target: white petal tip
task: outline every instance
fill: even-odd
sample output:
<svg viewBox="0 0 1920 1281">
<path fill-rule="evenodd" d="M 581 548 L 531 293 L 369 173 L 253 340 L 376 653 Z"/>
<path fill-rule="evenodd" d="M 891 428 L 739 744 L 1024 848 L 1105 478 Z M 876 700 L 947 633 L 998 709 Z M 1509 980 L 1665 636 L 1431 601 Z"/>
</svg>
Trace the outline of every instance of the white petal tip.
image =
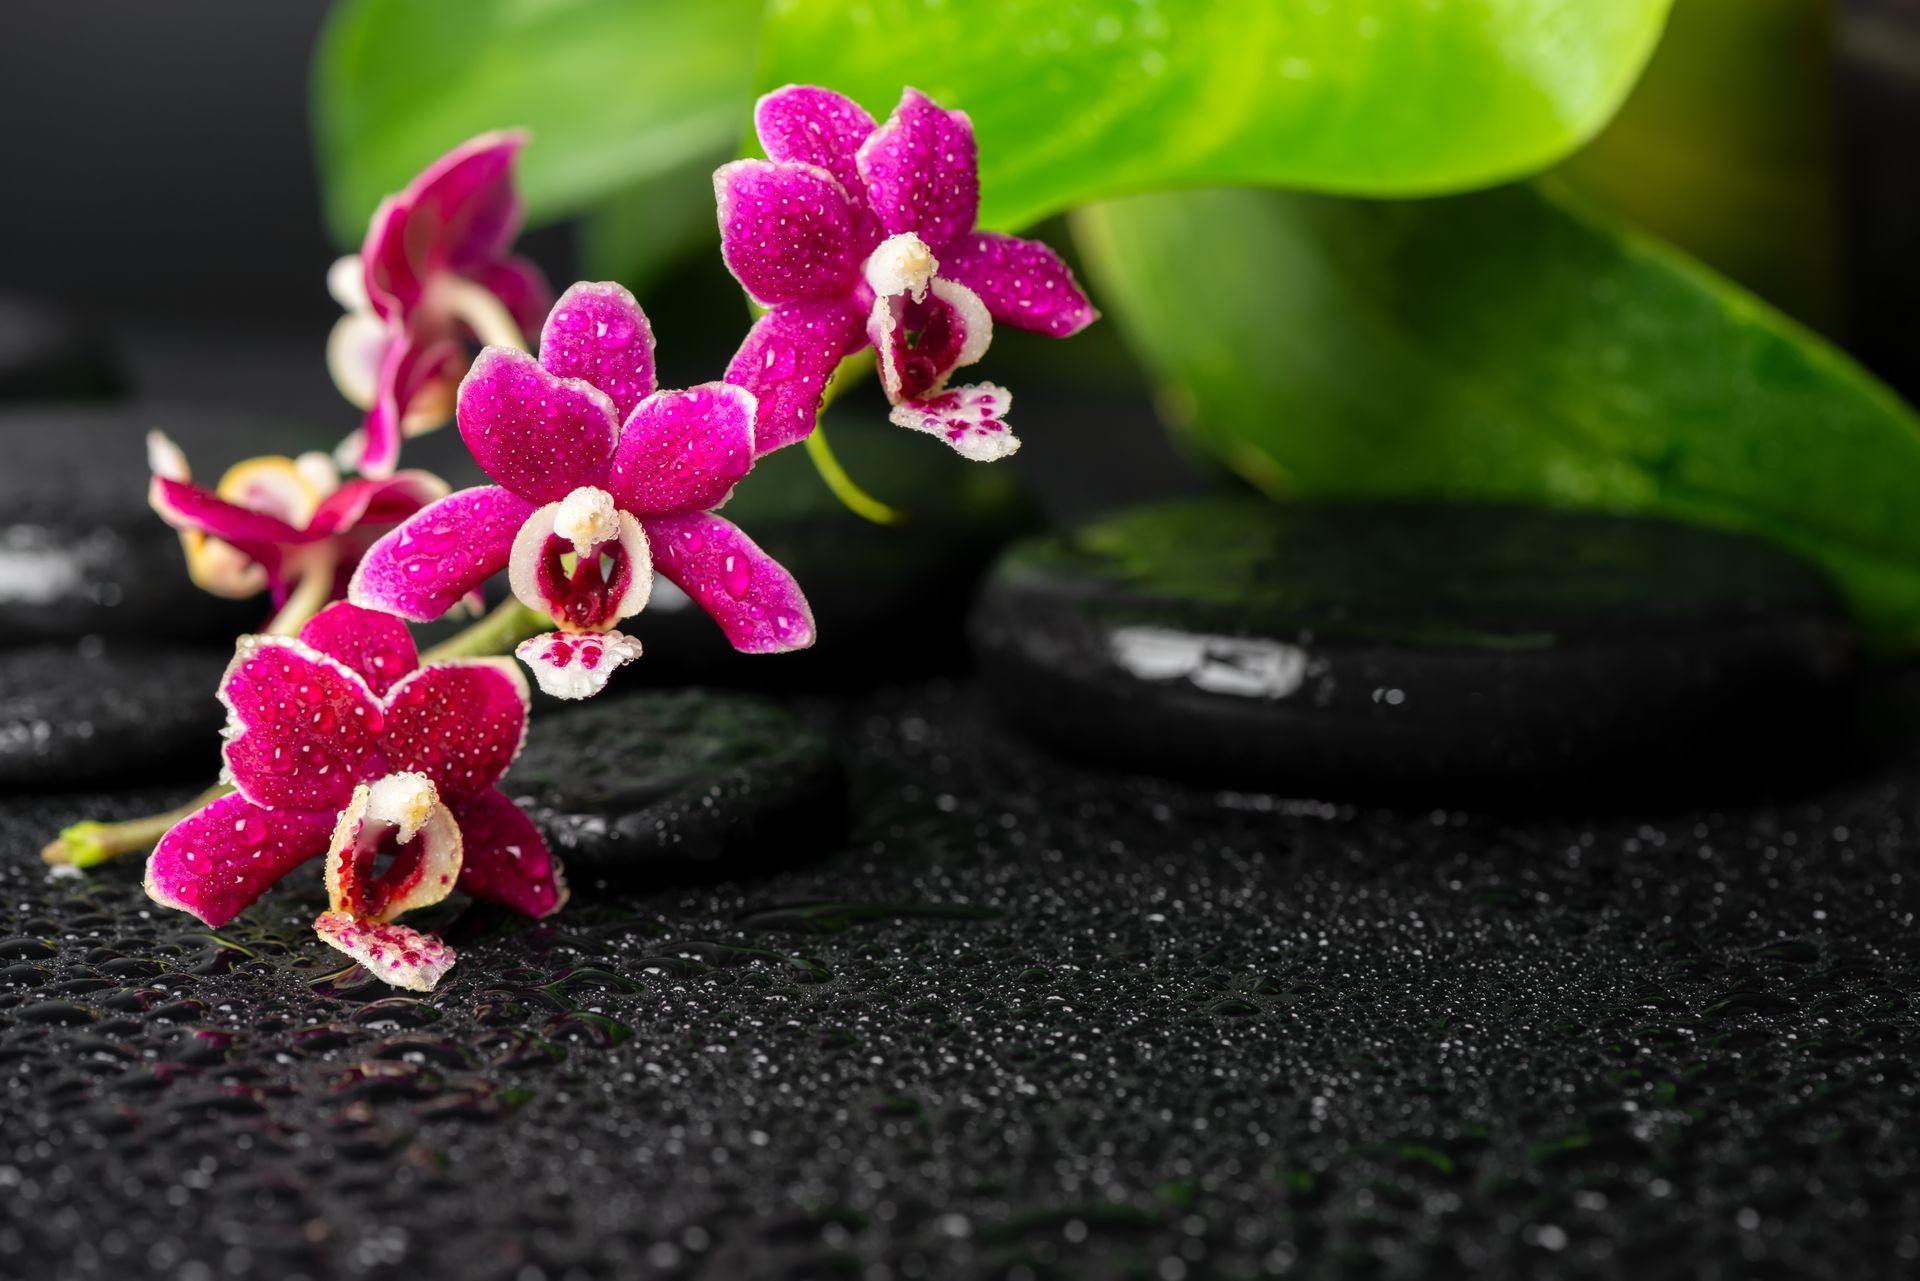
<svg viewBox="0 0 1920 1281">
<path fill-rule="evenodd" d="M 149 470 L 155 475 L 167 480 L 184 483 L 191 480 L 190 468 L 183 451 L 163 432 L 156 430 L 147 433 L 146 446 Z"/>
</svg>

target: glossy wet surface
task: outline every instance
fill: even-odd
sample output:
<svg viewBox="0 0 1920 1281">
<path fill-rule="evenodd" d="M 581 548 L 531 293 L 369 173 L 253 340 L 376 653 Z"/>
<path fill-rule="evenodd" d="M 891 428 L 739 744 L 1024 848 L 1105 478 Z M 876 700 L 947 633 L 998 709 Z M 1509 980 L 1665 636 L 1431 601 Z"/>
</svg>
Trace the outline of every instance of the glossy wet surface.
<svg viewBox="0 0 1920 1281">
<path fill-rule="evenodd" d="M 1218 497 L 1136 508 L 1072 532 L 1023 542 L 1005 553 L 982 591 L 971 628 L 988 685 L 1006 714 L 1036 736 L 1082 758 L 1207 782 L 1353 798 L 1427 802 L 1549 794 L 1590 804 L 1627 783 L 1693 796 L 1757 770 L 1804 774 L 1804 749 L 1830 735 L 1830 714 L 1844 708 L 1858 642 L 1837 597 L 1817 570 L 1761 541 L 1675 523 L 1526 508 L 1422 502 L 1268 502 Z"/>
<path fill-rule="evenodd" d="M 1890 1274 L 1920 1258 L 1914 839 L 1920 804 L 1910 765 L 1887 764 L 1809 796 L 1701 810 L 1509 821 L 1448 810 L 1359 809 L 1099 774 L 1057 764 L 994 729 L 971 687 L 937 685 L 802 710 L 845 746 L 853 785 L 853 832 L 835 852 L 747 879 L 644 891 L 578 883 L 564 915 L 533 927 L 481 910 L 435 916 L 461 957 L 442 989 L 424 1001 L 341 982 L 307 925 L 321 901 L 318 868 L 215 936 L 146 903 L 133 865 L 85 879 L 51 878 L 32 855 L 47 832 L 95 800 L 9 801 L 0 835 L 0 1276 L 585 1278 L 643 1276 L 1422 1276 L 1849 1277 Z M 116 800 L 130 812 L 176 794 Z"/>
</svg>

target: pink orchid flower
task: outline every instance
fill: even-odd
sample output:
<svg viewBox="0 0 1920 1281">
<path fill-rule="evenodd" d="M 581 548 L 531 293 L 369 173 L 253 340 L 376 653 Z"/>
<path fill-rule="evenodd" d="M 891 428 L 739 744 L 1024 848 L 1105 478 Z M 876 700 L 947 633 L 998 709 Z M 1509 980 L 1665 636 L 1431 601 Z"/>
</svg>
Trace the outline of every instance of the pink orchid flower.
<svg viewBox="0 0 1920 1281">
<path fill-rule="evenodd" d="M 473 659 L 420 665 L 412 637 L 398 619 L 337 602 L 310 619 L 297 636 L 242 636 L 218 692 L 230 715 L 223 750 L 228 778 L 237 790 L 206 805 L 170 829 L 149 857 L 145 887 L 154 900 L 217 927 L 234 918 L 276 882 L 318 854 L 331 853 L 328 875 L 336 921 L 322 917 L 321 934 L 392 983 L 430 982 L 442 950 L 379 928 L 400 912 L 443 895 L 451 885 L 538 918 L 555 912 L 567 897 L 559 867 L 533 823 L 496 787 L 524 743 L 529 703 L 526 682 L 510 659 Z M 375 863 L 391 853 L 392 866 L 376 874 Z"/>
<path fill-rule="evenodd" d="M 513 161 L 526 140 L 524 132 L 501 132 L 478 136 L 436 160 L 400 193 L 384 199 L 373 215 L 361 253 L 337 260 L 329 274 L 329 289 L 347 312 L 336 324 L 328 344 L 328 364 L 338 387 L 351 402 L 367 411 L 361 430 L 342 445 L 341 462 L 373 477 L 391 475 L 404 437 L 438 427 L 446 421 L 473 342 L 519 347 L 550 304 L 551 292 L 538 266 L 507 253 L 524 213 L 512 180 Z"/>
<path fill-rule="evenodd" d="M 150 506 L 170 525 L 179 530 L 191 578 L 203 591 L 239 600 L 269 591 L 277 613 L 266 630 L 290 630 L 331 600 L 344 595 L 351 574 L 374 539 L 449 492 L 443 480 L 423 471 L 404 472 L 383 480 L 342 480 L 332 459 L 312 452 L 293 459 L 273 456 L 248 459 L 230 468 L 213 491 L 194 485 L 184 453 L 162 433 L 149 434 Z"/>
<path fill-rule="evenodd" d="M 614 628 L 645 606 L 655 568 L 703 607 L 740 651 L 762 653 L 804 648 L 815 639 L 811 610 L 791 576 L 736 527 L 713 512 L 754 463 L 755 396 L 736 386 L 712 382 L 681 391 L 656 391 L 650 324 L 632 295 L 615 283 L 579 283 L 562 295 L 543 327 L 538 361 L 521 352 L 489 347 L 476 360 L 458 392 L 457 424 L 476 461 L 498 485 L 460 491 L 416 514 L 373 545 L 350 583 L 349 600 L 418 621 L 431 620 L 504 567 L 515 595 L 531 609 L 547 613 L 559 630 L 523 643 L 517 650 L 550 695 L 584 699 L 602 689 L 613 670 L 639 654 L 639 644 Z"/>
<path fill-rule="evenodd" d="M 981 359 L 996 322 L 1064 338 L 1098 317 L 1066 266 L 1045 244 L 976 230 L 979 195 L 976 147 L 969 119 L 908 88 L 888 121 L 879 127 L 856 102 L 820 87 L 789 86 L 760 98 L 754 118 L 768 160 L 733 161 L 714 174 L 723 257 L 748 294 L 770 309 L 753 328 L 725 375 L 759 398 L 758 447 L 763 454 L 802 439 L 813 430 L 821 393 L 839 362 L 871 342 L 896 424 L 939 436 L 966 458 L 989 462 L 1019 447 L 1004 421 L 1011 397 L 991 384 L 944 390 L 953 370 Z"/>
</svg>

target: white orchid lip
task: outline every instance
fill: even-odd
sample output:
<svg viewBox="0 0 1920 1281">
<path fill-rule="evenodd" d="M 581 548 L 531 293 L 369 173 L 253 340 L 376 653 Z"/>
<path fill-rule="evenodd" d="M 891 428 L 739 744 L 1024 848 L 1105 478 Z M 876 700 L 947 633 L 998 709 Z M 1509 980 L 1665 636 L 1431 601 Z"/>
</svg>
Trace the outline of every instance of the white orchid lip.
<svg viewBox="0 0 1920 1281">
<path fill-rule="evenodd" d="M 939 269 L 939 263 L 926 243 L 916 234 L 909 232 L 890 236 L 869 255 L 864 267 L 864 277 L 877 296 L 886 297 L 907 294 L 916 302 L 922 302 Z"/>
<path fill-rule="evenodd" d="M 539 508 L 524 522 L 513 542 L 508 562 L 509 584 L 516 597 L 530 608 L 547 614 L 562 630 L 586 632 L 606 630 L 644 608 L 652 589 L 653 568 L 651 548 L 643 528 L 631 513 L 617 508 L 609 493 L 594 487 L 579 487 L 562 500 Z"/>
<path fill-rule="evenodd" d="M 599 694 L 618 668 L 641 656 L 641 642 L 617 630 L 596 633 L 549 633 L 528 639 L 516 647 L 515 653 L 532 671 L 542 691 L 552 697 L 568 700 L 581 700 Z"/>
</svg>

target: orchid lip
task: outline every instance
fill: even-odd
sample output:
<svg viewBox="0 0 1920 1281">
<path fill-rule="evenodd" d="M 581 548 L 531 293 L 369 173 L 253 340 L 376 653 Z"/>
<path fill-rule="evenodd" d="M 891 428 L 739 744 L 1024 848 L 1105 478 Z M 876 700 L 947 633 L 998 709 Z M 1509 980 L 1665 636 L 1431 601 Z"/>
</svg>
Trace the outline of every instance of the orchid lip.
<svg viewBox="0 0 1920 1281">
<path fill-rule="evenodd" d="M 600 692 L 617 669 L 641 655 L 641 643 L 617 630 L 595 633 L 554 632 L 528 639 L 516 647 L 516 655 L 532 670 L 542 691 L 553 697 L 568 700 L 586 699 Z"/>
<path fill-rule="evenodd" d="M 595 487 L 582 486 L 560 501 L 535 510 L 516 535 L 509 561 L 509 582 L 516 596 L 530 608 L 544 612 L 563 630 L 604 631 L 643 608 L 651 591 L 653 565 L 647 536 L 633 515 L 617 508 L 611 495 Z"/>
<path fill-rule="evenodd" d="M 325 878 L 332 911 L 366 922 L 389 922 L 405 912 L 440 901 L 452 891 L 462 863 L 462 838 L 456 820 L 440 799 L 432 780 L 420 773 L 399 772 L 356 787 L 336 826 L 328 852 Z"/>
</svg>

